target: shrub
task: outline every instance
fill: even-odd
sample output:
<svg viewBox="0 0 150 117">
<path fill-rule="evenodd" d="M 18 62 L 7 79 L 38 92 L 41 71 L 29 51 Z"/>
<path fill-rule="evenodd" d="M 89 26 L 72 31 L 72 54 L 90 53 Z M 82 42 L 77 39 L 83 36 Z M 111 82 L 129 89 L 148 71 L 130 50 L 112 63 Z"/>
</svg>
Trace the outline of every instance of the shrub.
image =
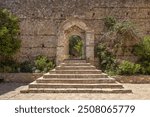
<svg viewBox="0 0 150 117">
<path fill-rule="evenodd" d="M 41 56 L 38 56 L 34 62 L 35 63 L 35 67 L 40 70 L 46 72 L 54 68 L 55 67 L 54 62 L 53 62 L 49 60 L 48 59 L 47 57 L 43 56 L 39 55 Z"/>
<path fill-rule="evenodd" d="M 109 52 L 104 44 L 98 44 L 96 51 L 96 54 L 99 59 L 99 63 L 100 67 L 102 70 L 102 71 L 109 72 L 113 70 L 114 71 L 115 71 L 117 67 L 117 63 L 115 57 L 111 54 L 113 53 Z"/>
<path fill-rule="evenodd" d="M 138 56 L 142 62 L 142 60 L 148 60 L 150 63 L 150 36 L 145 36 L 144 39 L 139 42 L 139 44 L 135 45 L 134 50 L 134 54 Z"/>
<path fill-rule="evenodd" d="M 9 57 L 15 54 L 19 49 L 21 45 L 21 41 L 18 39 L 19 33 L 19 22 L 17 17 L 11 14 L 8 10 L 4 9 L 2 9 L 4 10 L 0 9 L 0 56 L 3 57 Z"/>
<path fill-rule="evenodd" d="M 23 72 L 28 73 L 28 72 L 30 73 L 39 71 L 37 72 L 47 72 L 55 67 L 54 61 L 52 61 L 48 60 L 48 58 L 44 56 L 38 56 L 34 62 L 33 63 L 30 61 L 25 61 L 21 63 L 18 63 L 12 60 L 6 59 L 8 60 L 2 61 L 0 63 L 0 72 L 8 73 L 17 72 Z"/>
<path fill-rule="evenodd" d="M 127 61 L 124 61 L 120 64 L 117 62 L 115 56 L 112 55 L 111 52 L 109 52 L 104 44 L 100 44 L 97 46 L 97 50 L 96 52 L 97 56 L 99 59 L 100 69 L 102 69 L 102 71 L 106 72 L 110 75 L 114 75 L 118 74 L 123 75 L 132 75 L 140 73 L 143 70 L 140 64 L 135 64 L 131 62 Z M 148 72 L 149 69 L 150 71 L 150 67 L 148 67 L 146 71 L 144 70 L 143 72 Z"/>
<path fill-rule="evenodd" d="M 140 62 L 141 66 L 141 73 L 143 74 L 150 75 L 150 62 L 148 61 L 142 61 Z"/>
<path fill-rule="evenodd" d="M 32 72 L 33 64 L 31 62 L 27 61 L 24 62 L 20 64 L 20 72 Z"/>
<path fill-rule="evenodd" d="M 134 50 L 133 53 L 137 56 L 139 57 L 138 63 L 141 64 L 142 69 L 141 70 L 142 73 L 145 74 L 150 74 L 150 36 L 145 36 L 144 39 L 139 42 L 139 44 L 135 45 L 134 49 L 132 50 Z"/>
<path fill-rule="evenodd" d="M 132 75 L 136 74 L 140 72 L 141 66 L 140 64 L 135 64 L 131 62 L 127 61 L 123 61 L 119 66 L 118 69 L 118 73 L 122 75 Z"/>
<path fill-rule="evenodd" d="M 17 72 L 18 72 L 17 69 L 19 65 L 18 63 L 13 60 L 6 59 L 0 62 L 0 72 L 8 73 Z"/>
<path fill-rule="evenodd" d="M 128 48 L 136 44 L 138 39 L 141 38 L 138 35 L 138 34 L 135 27 L 134 28 L 134 24 L 128 20 L 118 21 L 115 17 L 109 16 L 104 19 L 105 27 L 107 28 L 106 32 L 102 37 L 102 38 L 107 39 L 108 43 L 112 49 L 112 51 L 116 57 L 119 56 L 120 52 L 124 57 L 127 54 L 131 53 L 132 55 L 132 49 Z M 112 35 L 113 33 L 113 37 Z"/>
</svg>

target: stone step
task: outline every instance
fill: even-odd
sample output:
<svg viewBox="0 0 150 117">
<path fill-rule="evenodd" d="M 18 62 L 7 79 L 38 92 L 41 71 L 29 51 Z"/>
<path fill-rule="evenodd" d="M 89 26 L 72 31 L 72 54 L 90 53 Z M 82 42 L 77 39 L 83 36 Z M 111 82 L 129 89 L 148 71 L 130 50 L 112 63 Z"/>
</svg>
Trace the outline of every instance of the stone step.
<svg viewBox="0 0 150 117">
<path fill-rule="evenodd" d="M 103 72 L 100 70 L 53 70 L 48 72 L 50 73 L 48 74 L 100 74 Z"/>
<path fill-rule="evenodd" d="M 104 84 L 69 84 L 63 83 L 65 84 L 61 83 L 63 84 L 53 83 L 39 83 L 33 82 L 35 83 L 31 83 L 29 86 L 29 88 L 114 88 L 112 89 L 117 88 L 122 88 L 124 87 L 120 84 L 115 83 L 109 84 L 111 83 L 107 84 L 108 83 Z"/>
<path fill-rule="evenodd" d="M 74 78 L 76 79 L 70 78 L 72 79 L 64 78 L 59 79 L 61 78 L 57 79 L 58 78 L 50 78 L 46 79 L 44 78 L 40 78 L 35 81 L 38 83 L 66 83 L 70 84 L 68 83 L 75 84 L 91 84 L 106 83 L 115 83 L 115 79 L 111 78 L 94 78 L 84 79 L 80 79 Z"/>
<path fill-rule="evenodd" d="M 30 82 L 28 89 L 26 90 L 22 90 L 21 93 L 132 93 L 132 90 L 125 90 L 122 85 L 116 82 L 115 79 L 108 77 L 108 75 L 104 73 L 101 72 L 101 70 L 97 70 L 95 66 L 93 66 L 89 63 L 86 63 L 86 60 L 64 60 L 64 64 L 63 62 L 60 66 L 58 66 L 53 70 L 48 73 L 43 75 L 44 76 L 31 83 Z"/>
<path fill-rule="evenodd" d="M 108 78 L 108 75 L 103 73 L 99 74 L 51 74 L 47 73 L 49 74 L 45 74 L 44 73 L 43 78 Z"/>
<path fill-rule="evenodd" d="M 82 59 L 84 60 L 78 59 L 66 59 L 65 58 L 64 63 L 87 63 L 86 60 Z"/>
<path fill-rule="evenodd" d="M 54 69 L 59 70 L 95 70 L 97 69 L 93 66 L 58 66 Z"/>
<path fill-rule="evenodd" d="M 60 66 L 91 66 L 91 64 L 89 63 L 61 63 Z"/>
<path fill-rule="evenodd" d="M 115 94 L 120 93 L 132 93 L 132 92 L 131 90 L 121 89 L 98 89 L 100 88 L 96 89 L 84 88 L 66 88 L 68 89 L 64 88 L 66 89 L 62 88 L 58 89 L 48 88 L 29 88 L 31 89 L 23 90 L 22 89 L 21 93 L 117 93 Z"/>
</svg>

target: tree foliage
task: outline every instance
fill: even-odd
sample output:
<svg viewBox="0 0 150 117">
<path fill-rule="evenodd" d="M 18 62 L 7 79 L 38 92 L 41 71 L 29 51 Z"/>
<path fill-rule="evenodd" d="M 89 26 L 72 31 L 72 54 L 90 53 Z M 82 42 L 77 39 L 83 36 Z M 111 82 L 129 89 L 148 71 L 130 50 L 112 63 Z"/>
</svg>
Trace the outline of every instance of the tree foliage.
<svg viewBox="0 0 150 117">
<path fill-rule="evenodd" d="M 105 18 L 104 21 L 107 31 L 106 35 L 105 36 L 106 38 L 111 39 L 112 43 L 111 44 L 113 48 L 112 49 L 113 52 L 116 56 L 118 53 L 122 53 L 124 55 L 127 53 L 131 53 L 132 50 L 128 47 L 131 46 L 135 45 L 138 41 L 140 37 L 139 36 L 136 30 L 134 25 L 131 21 L 127 20 L 120 21 L 115 18 L 116 17 L 109 16 Z"/>
<path fill-rule="evenodd" d="M 0 9 L 0 56 L 5 57 L 9 57 L 13 55 L 17 52 L 21 45 L 21 41 L 18 38 L 20 30 L 19 27 L 19 22 L 18 18 L 11 13 L 7 10 L 5 9 Z"/>
<path fill-rule="evenodd" d="M 115 57 L 112 53 L 108 51 L 106 45 L 104 44 L 100 44 L 102 43 L 98 44 L 97 48 L 96 49 L 96 54 L 99 59 L 99 65 L 101 70 L 105 72 L 108 72 L 114 70 L 114 73 L 117 67 L 117 63 Z"/>
<path fill-rule="evenodd" d="M 142 73 L 145 74 L 150 74 L 150 36 L 145 36 L 144 39 L 142 39 L 136 46 L 135 44 L 133 51 L 134 49 L 133 53 L 137 56 L 139 57 L 138 63 L 141 64 L 142 68 Z"/>
<path fill-rule="evenodd" d="M 134 54 L 138 56 L 138 58 L 139 56 L 141 60 L 146 60 L 150 61 L 150 36 L 145 36 L 144 39 L 142 39 L 136 46 L 135 44 L 134 50 Z"/>
</svg>

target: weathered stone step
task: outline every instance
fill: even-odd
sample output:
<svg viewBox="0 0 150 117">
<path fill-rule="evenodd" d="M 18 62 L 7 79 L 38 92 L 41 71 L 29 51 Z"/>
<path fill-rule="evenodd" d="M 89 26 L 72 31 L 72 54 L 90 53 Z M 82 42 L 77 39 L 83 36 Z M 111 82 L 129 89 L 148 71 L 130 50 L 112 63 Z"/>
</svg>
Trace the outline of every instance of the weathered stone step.
<svg viewBox="0 0 150 117">
<path fill-rule="evenodd" d="M 124 87 L 120 84 L 113 83 L 111 84 L 65 84 L 67 83 L 63 84 L 64 83 L 60 84 L 56 83 L 57 84 L 53 83 L 34 83 L 36 82 L 32 83 L 29 85 L 29 88 L 122 88 Z"/>
<path fill-rule="evenodd" d="M 51 74 L 47 73 L 49 74 L 44 74 L 44 76 L 42 77 L 47 78 L 108 78 L 108 75 L 103 73 L 99 74 Z"/>
<path fill-rule="evenodd" d="M 64 88 L 66 89 L 60 88 L 61 89 L 46 88 L 31 88 L 28 90 L 22 90 L 21 93 L 132 93 L 132 91 L 131 90 L 121 89 L 93 89 L 87 88 L 89 89 L 85 88 L 66 88 L 68 89 Z"/>
<path fill-rule="evenodd" d="M 84 60 L 78 59 L 80 60 L 76 59 L 66 59 L 65 58 L 64 63 L 87 63 L 86 60 L 82 59 Z"/>
<path fill-rule="evenodd" d="M 93 66 L 58 66 L 54 69 L 59 70 L 95 70 L 97 69 Z"/>
<path fill-rule="evenodd" d="M 100 70 L 53 70 L 48 72 L 51 74 L 100 74 L 103 72 Z"/>
<path fill-rule="evenodd" d="M 58 66 L 53 70 L 48 73 L 43 75 L 44 76 L 31 83 L 30 82 L 28 89 L 26 90 L 22 90 L 21 93 L 132 93 L 132 91 L 123 89 L 123 86 L 115 81 L 116 80 L 107 76 L 109 75 L 102 73 L 101 72 L 101 71 L 96 69 L 96 67 L 91 65 L 88 63 L 86 63 L 86 60 L 64 60 L 64 63 L 59 66 Z"/>
<path fill-rule="evenodd" d="M 59 79 L 61 78 L 57 79 L 59 78 L 50 78 L 46 79 L 44 78 L 40 78 L 35 81 L 38 83 L 64 83 L 79 84 L 91 84 L 106 83 L 115 83 L 115 79 L 111 78 L 94 78 L 84 79 L 80 79 L 74 78 L 76 79 L 70 78 L 72 79 L 64 78 Z"/>
<path fill-rule="evenodd" d="M 61 63 L 60 66 L 91 66 L 91 64 L 89 63 Z"/>
</svg>

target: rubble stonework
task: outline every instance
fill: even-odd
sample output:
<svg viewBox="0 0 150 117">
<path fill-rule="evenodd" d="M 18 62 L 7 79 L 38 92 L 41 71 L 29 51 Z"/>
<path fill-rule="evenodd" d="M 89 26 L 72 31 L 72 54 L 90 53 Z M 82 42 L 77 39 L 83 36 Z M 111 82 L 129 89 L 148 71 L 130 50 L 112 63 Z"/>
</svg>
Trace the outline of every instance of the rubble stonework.
<svg viewBox="0 0 150 117">
<path fill-rule="evenodd" d="M 100 42 L 102 36 L 105 31 L 105 28 L 103 19 L 107 16 L 115 16 L 118 20 L 125 19 L 129 19 L 134 23 L 141 35 L 150 34 L 150 0 L 94 0 L 0 0 L 0 8 L 7 8 L 19 17 L 20 19 L 21 36 L 20 37 L 22 41 L 22 46 L 20 51 L 17 55 L 17 58 L 19 61 L 30 60 L 34 59 L 37 55 L 45 55 L 51 58 L 57 58 L 58 53 L 62 53 L 60 48 L 60 52 L 58 52 L 59 44 L 60 40 L 59 35 L 60 37 L 60 27 L 66 21 L 68 21 L 68 19 L 77 18 L 86 25 L 86 27 L 91 29 L 87 34 L 88 30 L 82 28 L 82 26 L 77 26 L 78 24 L 76 21 L 75 26 L 86 32 L 85 35 L 86 41 L 92 41 L 91 46 L 87 46 L 86 53 L 87 56 L 94 57 L 93 49 L 97 42 Z M 67 24 L 73 27 L 75 25 Z M 88 34 L 93 34 L 88 37 L 87 38 Z M 125 56 L 130 58 L 131 55 Z M 91 37 L 93 39 L 88 39 Z"/>
</svg>

